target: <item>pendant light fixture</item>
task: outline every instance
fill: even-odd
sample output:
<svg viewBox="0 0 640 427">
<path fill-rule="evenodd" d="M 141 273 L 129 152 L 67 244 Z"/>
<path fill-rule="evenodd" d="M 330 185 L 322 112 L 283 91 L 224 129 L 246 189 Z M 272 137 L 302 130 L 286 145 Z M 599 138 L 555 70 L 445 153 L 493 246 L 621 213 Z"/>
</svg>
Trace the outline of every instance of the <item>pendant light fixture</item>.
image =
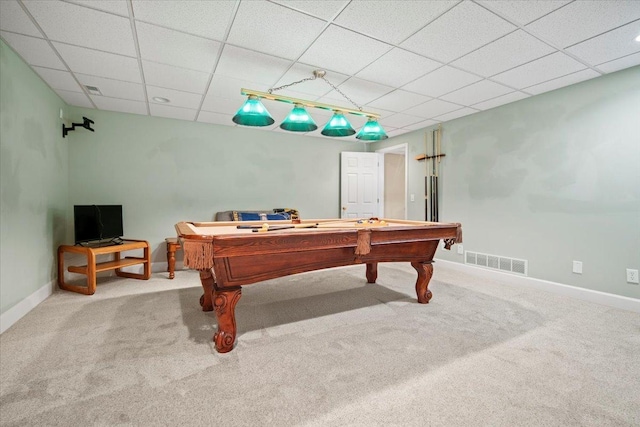
<svg viewBox="0 0 640 427">
<path fill-rule="evenodd" d="M 349 136 L 355 134 L 356 132 L 351 125 L 344 115 L 341 111 L 335 111 L 333 116 L 327 123 L 321 132 L 322 135 L 334 137 L 340 137 Z"/>
<path fill-rule="evenodd" d="M 376 119 L 370 117 L 365 125 L 361 129 L 356 136 L 356 138 L 365 141 L 370 141 L 383 140 L 388 138 L 388 137 Z"/>
<path fill-rule="evenodd" d="M 297 103 L 289 114 L 280 126 L 282 129 L 295 132 L 307 132 L 316 130 L 318 126 L 308 113 L 302 104 Z"/>
<path fill-rule="evenodd" d="M 387 139 L 388 137 L 378 122 L 379 114 L 365 111 L 339 89 L 325 78 L 326 72 L 322 70 L 314 70 L 313 76 L 263 92 L 242 88 L 241 94 L 249 97 L 233 118 L 234 123 L 247 126 L 268 126 L 275 122 L 262 103 L 263 99 L 286 102 L 295 106 L 280 126 L 281 129 L 294 132 L 310 132 L 316 130 L 318 127 L 313 119 L 308 113 L 305 107 L 311 107 L 334 111 L 333 115 L 323 128 L 320 134 L 331 137 L 343 137 L 353 135 L 357 133 L 345 116 L 345 113 L 367 117 L 368 121 L 356 136 L 356 138 L 366 142 Z M 318 78 L 322 79 L 337 92 L 354 105 L 358 109 L 354 109 L 278 95 L 273 92 L 307 81 L 314 80 Z"/>
<path fill-rule="evenodd" d="M 232 119 L 237 124 L 248 126 L 267 126 L 272 124 L 275 122 L 258 97 L 250 94 L 247 100 Z"/>
</svg>

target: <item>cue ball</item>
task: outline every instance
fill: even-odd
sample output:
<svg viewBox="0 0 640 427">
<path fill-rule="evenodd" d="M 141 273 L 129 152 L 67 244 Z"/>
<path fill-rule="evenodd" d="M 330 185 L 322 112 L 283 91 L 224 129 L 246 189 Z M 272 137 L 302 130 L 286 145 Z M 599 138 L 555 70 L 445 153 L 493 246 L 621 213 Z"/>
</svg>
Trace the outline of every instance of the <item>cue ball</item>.
<svg viewBox="0 0 640 427">
<path fill-rule="evenodd" d="M 262 226 L 263 229 L 267 229 L 269 228 L 269 224 L 268 223 L 264 223 Z"/>
</svg>

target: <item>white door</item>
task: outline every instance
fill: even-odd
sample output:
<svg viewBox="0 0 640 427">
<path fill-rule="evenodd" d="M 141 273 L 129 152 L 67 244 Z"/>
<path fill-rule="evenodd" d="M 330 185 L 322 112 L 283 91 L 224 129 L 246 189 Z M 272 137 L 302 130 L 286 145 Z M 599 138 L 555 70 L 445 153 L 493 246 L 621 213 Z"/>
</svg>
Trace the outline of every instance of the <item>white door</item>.
<svg viewBox="0 0 640 427">
<path fill-rule="evenodd" d="M 376 153 L 352 152 L 341 152 L 341 218 L 366 218 L 377 217 L 379 213 L 378 186 L 379 163 L 380 155 Z"/>
</svg>

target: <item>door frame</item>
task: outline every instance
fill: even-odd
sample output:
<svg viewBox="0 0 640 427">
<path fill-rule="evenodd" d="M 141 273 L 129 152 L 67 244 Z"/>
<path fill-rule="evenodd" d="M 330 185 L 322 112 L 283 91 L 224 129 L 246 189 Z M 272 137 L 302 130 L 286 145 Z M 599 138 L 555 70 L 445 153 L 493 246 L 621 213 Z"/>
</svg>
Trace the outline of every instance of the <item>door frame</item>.
<svg viewBox="0 0 640 427">
<path fill-rule="evenodd" d="M 405 205 L 404 210 L 405 214 L 403 219 L 407 219 L 408 215 L 408 199 L 407 195 L 408 185 L 408 169 L 409 165 L 408 160 L 408 143 L 404 143 L 398 145 L 387 147 L 375 151 L 382 156 L 380 163 L 379 170 L 378 197 L 379 201 L 379 207 L 382 217 L 385 217 L 384 188 L 384 179 L 385 175 L 384 164 L 384 155 L 388 153 L 395 154 L 404 154 L 405 160 L 404 194 Z"/>
</svg>

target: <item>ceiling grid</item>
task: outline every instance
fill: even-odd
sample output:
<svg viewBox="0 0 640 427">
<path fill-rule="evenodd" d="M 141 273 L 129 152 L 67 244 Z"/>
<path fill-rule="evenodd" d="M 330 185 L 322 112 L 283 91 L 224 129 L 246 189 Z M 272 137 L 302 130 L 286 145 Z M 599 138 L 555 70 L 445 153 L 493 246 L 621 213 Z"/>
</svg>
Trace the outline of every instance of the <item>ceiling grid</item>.
<svg viewBox="0 0 640 427">
<path fill-rule="evenodd" d="M 485 0 L 400 1 L 392 0 L 234 0 L 181 2 L 176 0 L 54 0 L 45 2 L 30 0 L 1 0 L 0 5 L 0 36 L 69 105 L 233 126 L 232 117 L 246 99 L 240 92 L 244 86 L 263 91 L 311 76 L 314 69 L 326 70 L 328 80 L 368 111 L 380 113 L 380 124 L 393 136 L 516 101 L 640 64 L 640 1 L 628 0 L 555 0 L 551 1 Z M 344 105 L 345 99 L 323 81 L 311 81 L 277 92 L 284 95 L 322 103 Z M 280 103 L 266 104 L 277 123 L 262 129 L 274 132 L 291 108 Z M 86 85 L 98 87 L 103 95 L 89 94 Z M 319 112 L 318 121 L 330 119 L 330 113 Z M 152 98 L 167 98 L 170 102 L 161 104 Z M 363 125 L 356 119 L 353 126 Z M 307 135 L 319 136 L 319 131 Z"/>
</svg>

